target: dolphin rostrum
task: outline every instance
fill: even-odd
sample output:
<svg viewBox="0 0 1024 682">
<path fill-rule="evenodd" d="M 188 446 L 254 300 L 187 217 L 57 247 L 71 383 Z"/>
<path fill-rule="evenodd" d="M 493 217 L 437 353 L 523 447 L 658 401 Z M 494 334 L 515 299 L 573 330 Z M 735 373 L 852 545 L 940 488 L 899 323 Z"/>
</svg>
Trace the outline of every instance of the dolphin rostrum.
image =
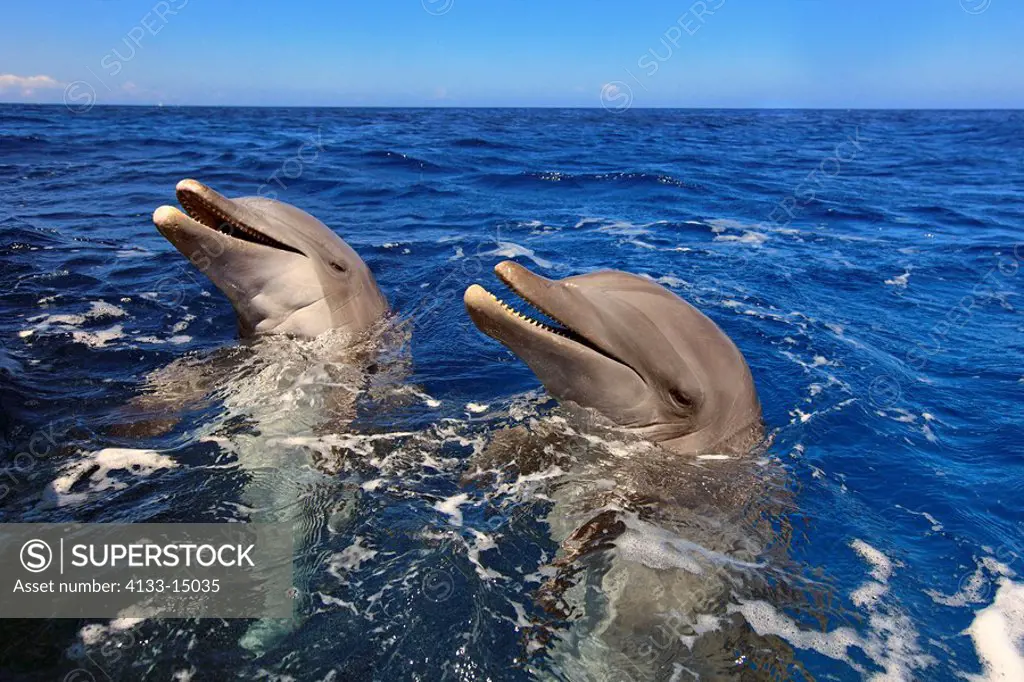
<svg viewBox="0 0 1024 682">
<path fill-rule="evenodd" d="M 388 304 L 367 265 L 346 242 L 316 218 L 289 204 L 262 197 L 227 198 L 198 181 L 186 179 L 177 184 L 176 193 L 184 212 L 172 206 L 160 206 L 152 217 L 158 230 L 226 295 L 234 307 L 242 336 L 276 333 L 312 338 L 332 328 L 357 334 L 369 328 L 387 312 Z"/>
<path fill-rule="evenodd" d="M 745 453 L 763 437 L 760 405 L 749 368 L 741 352 L 713 321 L 664 287 L 649 279 L 620 271 L 599 271 L 558 280 L 547 279 L 507 260 L 495 266 L 495 273 L 512 291 L 553 322 L 547 323 L 524 315 L 475 283 L 465 291 L 464 301 L 471 319 L 480 330 L 503 344 L 527 364 L 553 396 L 593 408 L 616 423 L 677 453 Z"/>
</svg>

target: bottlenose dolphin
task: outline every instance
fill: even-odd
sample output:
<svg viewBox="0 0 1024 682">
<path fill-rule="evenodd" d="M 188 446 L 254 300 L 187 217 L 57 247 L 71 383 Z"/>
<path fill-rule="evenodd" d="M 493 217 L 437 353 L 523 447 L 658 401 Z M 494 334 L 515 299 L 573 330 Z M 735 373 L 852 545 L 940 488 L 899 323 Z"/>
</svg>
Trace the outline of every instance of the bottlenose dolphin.
<svg viewBox="0 0 1024 682">
<path fill-rule="evenodd" d="M 511 461 L 513 474 L 544 467 L 544 458 L 556 465 L 543 496 L 552 503 L 546 519 L 553 539 L 561 549 L 540 573 L 548 577 L 534 595 L 541 607 L 569 626 L 552 641 L 548 654 L 563 663 L 568 679 L 679 679 L 681 669 L 714 679 L 733 664 L 735 649 L 721 640 L 751 642 L 753 635 L 740 624 L 729 625 L 728 603 L 733 591 L 757 590 L 764 552 L 777 551 L 769 511 L 786 504 L 776 496 L 777 469 L 748 455 L 765 441 L 761 407 L 749 368 L 739 349 L 714 322 L 684 300 L 650 279 L 619 271 L 599 271 L 557 280 L 546 279 L 508 260 L 494 267 L 499 279 L 545 318 L 533 319 L 476 284 L 467 289 L 463 299 L 474 325 L 521 357 L 554 397 L 599 412 L 628 438 L 619 444 L 613 432 L 594 439 L 594 423 L 574 423 L 590 414 L 569 410 L 550 422 L 498 432 L 477 462 L 478 471 L 495 470 L 503 458 Z M 745 653 L 766 649 L 763 642 L 743 649 Z"/>
<path fill-rule="evenodd" d="M 148 383 L 153 387 L 132 403 L 134 413 L 156 418 L 118 428 L 123 435 L 151 434 L 175 426 L 180 405 L 215 396 L 222 404 L 222 414 L 200 431 L 217 438 L 224 450 L 233 453 L 249 479 L 240 496 L 253 521 L 292 522 L 296 528 L 297 558 L 310 546 L 311 519 L 323 516 L 322 510 L 307 512 L 304 497 L 308 488 L 327 485 L 309 464 L 310 452 L 292 442 L 318 442 L 322 435 L 347 431 L 371 366 L 378 372 L 378 346 L 386 340 L 388 304 L 365 261 L 341 238 L 316 218 L 289 204 L 262 197 L 227 198 L 196 180 L 186 179 L 176 184 L 176 196 L 183 210 L 161 205 L 152 216 L 158 230 L 229 298 L 237 317 L 241 336 L 264 336 L 241 349 L 232 349 L 216 362 L 211 358 L 184 358 L 153 374 Z M 243 646 L 257 652 L 266 651 L 303 621 L 297 606 L 293 619 L 262 619 L 253 624 L 240 641 Z M 301 595 L 318 565 L 297 560 L 296 583 Z M 244 417 L 263 439 L 233 428 L 224 435 L 225 423 Z"/>
<path fill-rule="evenodd" d="M 495 266 L 495 274 L 517 295 L 554 322 L 548 323 L 528 317 L 475 283 L 465 291 L 464 302 L 474 325 L 522 358 L 553 396 L 595 409 L 619 425 L 678 453 L 693 454 L 710 452 L 745 453 L 763 437 L 760 405 L 749 368 L 741 352 L 713 321 L 670 291 L 650 279 L 619 271 L 599 271 L 558 280 L 547 279 L 507 260 Z"/>
<path fill-rule="evenodd" d="M 160 206 L 152 216 L 158 230 L 226 295 L 235 309 L 242 337 L 272 332 L 312 338 L 330 329 L 340 329 L 357 335 L 375 324 L 389 308 L 368 266 L 345 241 L 313 216 L 289 204 L 262 197 L 227 198 L 198 181 L 185 178 L 176 187 L 177 198 L 185 212 L 171 206 Z"/>
</svg>

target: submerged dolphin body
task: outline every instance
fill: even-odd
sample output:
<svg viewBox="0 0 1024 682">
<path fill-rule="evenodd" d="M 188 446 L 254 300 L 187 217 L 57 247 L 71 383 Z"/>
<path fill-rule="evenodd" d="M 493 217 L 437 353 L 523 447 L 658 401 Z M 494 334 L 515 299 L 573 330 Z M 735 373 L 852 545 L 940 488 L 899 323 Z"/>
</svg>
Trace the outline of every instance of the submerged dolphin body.
<svg viewBox="0 0 1024 682">
<path fill-rule="evenodd" d="M 184 212 L 172 206 L 160 206 L 152 217 L 158 230 L 229 298 L 237 315 L 242 336 L 270 333 L 288 334 L 301 337 L 314 337 L 332 328 L 356 334 L 368 329 L 386 313 L 388 305 L 367 265 L 347 243 L 316 218 L 289 204 L 261 197 L 227 198 L 198 181 L 187 179 L 177 184 L 176 193 Z"/>
<path fill-rule="evenodd" d="M 546 279 L 513 262 L 506 261 L 496 265 L 495 274 L 519 296 L 558 325 L 551 325 L 523 315 L 477 284 L 466 290 L 464 301 L 471 319 L 480 330 L 506 346 L 530 367 L 553 396 L 595 409 L 616 423 L 675 452 L 690 454 L 707 452 L 746 453 L 762 436 L 761 408 L 749 369 L 740 351 L 713 321 L 670 291 L 649 279 L 619 271 L 601 271 L 555 280 Z"/>
</svg>

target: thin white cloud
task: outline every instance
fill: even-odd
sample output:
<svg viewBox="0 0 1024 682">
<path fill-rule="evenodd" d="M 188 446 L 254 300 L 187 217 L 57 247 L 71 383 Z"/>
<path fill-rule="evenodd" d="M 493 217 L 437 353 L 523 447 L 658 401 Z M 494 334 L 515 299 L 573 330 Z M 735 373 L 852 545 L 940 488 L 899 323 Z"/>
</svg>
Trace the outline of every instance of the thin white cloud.
<svg viewBox="0 0 1024 682">
<path fill-rule="evenodd" d="M 63 87 L 63 84 L 50 76 L 46 75 L 26 76 L 19 76 L 12 74 L 0 74 L 0 90 L 14 89 L 20 90 L 22 95 L 27 96 L 32 95 L 34 91 L 38 90 L 55 89 Z"/>
</svg>

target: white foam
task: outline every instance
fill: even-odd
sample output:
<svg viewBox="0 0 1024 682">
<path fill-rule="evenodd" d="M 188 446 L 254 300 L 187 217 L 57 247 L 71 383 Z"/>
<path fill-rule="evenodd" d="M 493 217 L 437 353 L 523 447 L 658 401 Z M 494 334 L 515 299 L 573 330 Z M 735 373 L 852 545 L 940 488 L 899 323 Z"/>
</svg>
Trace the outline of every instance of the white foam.
<svg viewBox="0 0 1024 682">
<path fill-rule="evenodd" d="M 140 343 L 144 343 L 158 345 L 168 343 L 178 345 L 190 342 L 193 338 L 188 335 L 177 334 L 165 339 L 161 339 L 155 336 L 150 335 L 136 336 L 132 337 L 132 341 Z"/>
<path fill-rule="evenodd" d="M 173 459 L 152 450 L 145 450 L 121 448 L 108 448 L 91 453 L 83 453 L 82 458 L 71 464 L 63 474 L 50 483 L 43 492 L 40 508 L 64 507 L 83 503 L 94 493 L 112 490 L 121 490 L 129 487 L 128 482 L 110 477 L 111 472 L 126 472 L 136 477 L 145 477 L 161 469 L 171 469 L 177 466 Z M 72 493 L 71 488 L 82 481 L 87 481 L 87 492 Z"/>
<path fill-rule="evenodd" d="M 871 576 L 876 580 L 883 583 L 887 582 L 891 576 L 893 571 L 892 562 L 883 553 L 862 540 L 856 539 L 851 542 L 851 547 L 872 567 Z"/>
<path fill-rule="evenodd" d="M 106 317 L 123 317 L 127 315 L 126 311 L 118 306 L 102 301 L 94 301 L 90 303 L 90 309 L 84 316 L 89 319 L 96 319 Z"/>
<path fill-rule="evenodd" d="M 348 574 L 358 570 L 363 563 L 371 560 L 378 554 L 377 550 L 368 547 L 363 543 L 367 540 L 361 536 L 357 536 L 352 544 L 341 551 L 332 555 L 329 561 L 328 572 L 343 582 L 348 582 Z"/>
<path fill-rule="evenodd" d="M 518 244 L 511 242 L 498 241 L 498 248 L 492 251 L 480 255 L 489 256 L 500 256 L 506 258 L 514 258 L 520 256 L 526 257 L 540 267 L 549 269 L 554 267 L 555 264 L 551 261 L 538 257 L 533 250 Z"/>
<path fill-rule="evenodd" d="M 859 645 L 860 637 L 852 628 L 844 627 L 828 632 L 805 631 L 795 622 L 780 612 L 772 605 L 762 601 L 754 601 L 729 606 L 729 613 L 739 612 L 759 635 L 777 635 L 799 649 L 812 650 L 830 658 L 850 663 L 858 672 L 864 672 L 861 668 L 852 663 L 847 655 L 847 649 Z"/>
<path fill-rule="evenodd" d="M 813 650 L 832 659 L 844 662 L 866 679 L 880 682 L 922 679 L 914 672 L 934 665 L 935 659 L 921 651 L 916 630 L 910 618 L 895 606 L 886 602 L 894 564 L 885 554 L 862 540 L 856 539 L 850 545 L 871 567 L 871 579 L 851 593 L 852 601 L 867 612 L 868 631 L 862 634 L 849 627 L 841 627 L 831 631 L 806 630 L 772 605 L 762 601 L 745 602 L 728 607 L 730 612 L 739 612 L 759 635 L 775 635 L 781 637 L 797 648 Z M 849 655 L 850 648 L 860 649 L 882 671 L 878 672 L 867 670 Z"/>
<path fill-rule="evenodd" d="M 333 597 L 322 592 L 316 592 L 315 594 L 320 598 L 325 605 L 338 606 L 348 609 L 355 615 L 359 615 L 359 610 L 354 603 L 339 598 Z"/>
<path fill-rule="evenodd" d="M 76 326 L 81 324 L 86 320 L 85 315 L 79 314 L 54 314 L 52 315 L 41 315 L 29 318 L 29 321 L 36 321 L 40 324 L 36 326 L 43 328 L 56 325 L 65 326 Z"/>
<path fill-rule="evenodd" d="M 907 286 L 910 275 L 909 268 L 901 275 L 892 277 L 892 278 L 884 280 L 885 284 L 901 288 L 905 288 Z"/>
<path fill-rule="evenodd" d="M 467 558 L 474 567 L 474 569 L 481 579 L 487 582 L 494 580 L 505 578 L 501 573 L 493 569 L 488 568 L 484 566 L 480 559 L 480 553 L 496 547 L 497 545 L 492 537 L 474 529 L 470 529 L 474 536 L 474 541 L 472 545 L 467 545 Z"/>
<path fill-rule="evenodd" d="M 612 221 L 611 223 L 598 227 L 596 231 L 612 234 L 630 236 L 638 236 L 650 234 L 650 227 L 657 223 L 645 224 L 635 224 L 628 221 Z M 577 227 L 581 227 L 578 222 Z"/>
<path fill-rule="evenodd" d="M 929 589 L 924 592 L 937 604 L 953 607 L 964 607 L 970 604 L 979 604 L 984 602 L 989 592 L 993 580 L 997 577 L 1005 578 L 1013 576 L 1013 572 L 1009 567 L 992 557 L 984 557 L 976 562 L 975 570 L 969 575 L 961 579 L 957 592 L 951 595 L 946 595 L 936 590 Z"/>
<path fill-rule="evenodd" d="M 186 314 L 183 318 L 172 327 L 172 332 L 176 333 L 180 333 L 184 331 L 195 318 L 195 316 L 191 314 Z"/>
<path fill-rule="evenodd" d="M 932 524 L 931 529 L 936 532 L 943 530 L 944 527 L 941 522 L 929 513 L 924 511 L 918 511 L 912 510 L 897 504 L 896 508 L 902 509 L 910 514 L 923 517 Z M 925 413 L 921 415 L 927 419 L 931 416 Z"/>
<path fill-rule="evenodd" d="M 114 325 L 112 327 L 94 332 L 77 330 L 72 332 L 72 337 L 74 341 L 94 348 L 101 348 L 106 346 L 110 342 L 123 337 L 123 325 Z"/>
<path fill-rule="evenodd" d="M 476 413 L 480 413 L 485 412 L 489 408 L 489 404 L 482 404 L 471 402 L 466 404 L 466 408 L 469 412 Z"/>
<path fill-rule="evenodd" d="M 751 231 L 747 231 L 740 235 L 736 235 L 720 234 L 714 237 L 713 241 L 720 242 L 731 242 L 747 244 L 760 245 L 767 241 L 767 236 L 763 233 Z"/>
<path fill-rule="evenodd" d="M 689 283 L 681 278 L 674 276 L 671 272 L 669 274 L 661 277 L 656 280 L 658 283 L 671 288 L 685 288 Z"/>
<path fill-rule="evenodd" d="M 101 644 L 113 633 L 129 630 L 139 623 L 143 622 L 144 618 L 117 618 L 112 620 L 106 625 L 95 623 L 86 625 L 82 627 L 78 634 L 81 642 L 86 646 L 92 646 Z"/>
<path fill-rule="evenodd" d="M 459 493 L 434 504 L 434 508 L 449 516 L 453 525 L 457 526 L 461 526 L 463 522 L 463 516 L 459 507 L 464 504 L 469 500 L 469 495 L 465 493 Z"/>
<path fill-rule="evenodd" d="M 971 676 L 974 680 L 989 682 L 1018 682 L 1024 679 L 1024 585 L 1002 578 L 992 604 L 978 612 L 966 632 L 972 639 L 983 669 L 983 676 Z"/>
<path fill-rule="evenodd" d="M 37 333 L 48 331 L 52 329 L 62 332 L 71 332 L 75 341 L 93 347 L 104 347 L 111 341 L 123 337 L 123 330 L 122 325 L 115 325 L 105 330 L 93 331 L 83 331 L 78 328 L 90 320 L 125 317 L 127 313 L 123 308 L 103 301 L 91 301 L 89 310 L 82 314 L 66 314 L 38 315 L 27 320 L 36 324 L 18 332 L 19 338 L 27 338 Z"/>
</svg>

